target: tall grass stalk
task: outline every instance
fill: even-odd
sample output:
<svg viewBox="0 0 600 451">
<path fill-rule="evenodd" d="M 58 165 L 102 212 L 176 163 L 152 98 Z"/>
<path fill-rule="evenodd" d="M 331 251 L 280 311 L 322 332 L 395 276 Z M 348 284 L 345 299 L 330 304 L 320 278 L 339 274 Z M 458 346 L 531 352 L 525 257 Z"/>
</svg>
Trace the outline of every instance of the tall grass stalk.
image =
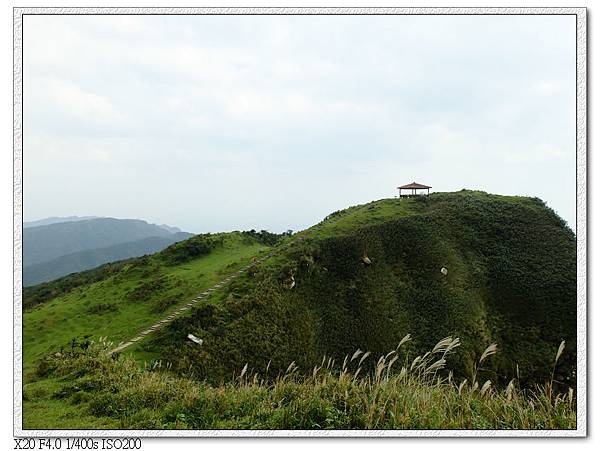
<svg viewBox="0 0 600 451">
<path fill-rule="evenodd" d="M 111 358 L 103 350 L 107 347 L 102 343 L 93 344 L 87 353 L 70 356 L 49 356 L 50 376 L 62 384 L 59 392 L 47 393 L 48 399 L 63 399 L 71 405 L 77 405 L 89 415 L 117 420 L 122 428 L 149 429 L 177 428 L 214 429 L 226 428 L 295 429 L 372 429 L 428 429 L 503 429 L 576 428 L 574 389 L 554 395 L 542 386 L 527 391 L 519 389 L 512 379 L 506 388 L 495 387 L 491 380 L 486 380 L 480 388 L 476 380 L 470 383 L 464 378 L 457 386 L 451 373 L 446 370 L 447 358 L 459 344 L 459 339 L 449 337 L 439 342 L 431 351 L 413 359 L 412 364 L 397 369 L 398 349 L 379 358 L 370 371 L 365 371 L 364 360 L 367 352 L 356 352 L 337 368 L 333 357 L 304 372 L 293 361 L 282 374 L 268 377 L 269 364 L 262 375 L 246 364 L 234 379 L 216 386 L 175 375 L 161 367 L 161 363 L 145 367 L 128 358 Z M 479 358 L 478 368 L 497 351 L 490 344 Z M 25 386 L 25 399 L 31 399 L 33 387 Z"/>
</svg>

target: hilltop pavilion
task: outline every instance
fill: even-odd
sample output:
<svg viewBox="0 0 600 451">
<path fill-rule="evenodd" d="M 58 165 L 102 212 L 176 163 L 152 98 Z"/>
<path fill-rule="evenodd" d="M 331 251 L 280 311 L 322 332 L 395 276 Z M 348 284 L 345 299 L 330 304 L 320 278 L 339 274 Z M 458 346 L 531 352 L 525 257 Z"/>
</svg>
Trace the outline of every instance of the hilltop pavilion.
<svg viewBox="0 0 600 451">
<path fill-rule="evenodd" d="M 399 193 L 399 198 L 405 197 L 409 197 L 421 195 L 425 195 L 429 195 L 429 191 L 432 187 L 418 183 L 415 182 L 398 187 Z M 402 194 L 402 190 L 410 190 L 410 194 Z M 426 189 L 427 190 L 427 194 L 422 191 Z"/>
</svg>

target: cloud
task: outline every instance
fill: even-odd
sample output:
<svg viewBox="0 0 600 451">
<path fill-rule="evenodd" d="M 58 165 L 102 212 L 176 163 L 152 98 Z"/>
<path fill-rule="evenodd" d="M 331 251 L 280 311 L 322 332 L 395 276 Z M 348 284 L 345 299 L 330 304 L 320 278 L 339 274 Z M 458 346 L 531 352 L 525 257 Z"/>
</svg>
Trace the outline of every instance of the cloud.
<svg viewBox="0 0 600 451">
<path fill-rule="evenodd" d="M 24 69 L 26 217 L 79 214 L 138 217 L 161 223 L 172 223 L 196 232 L 248 227 L 281 230 L 309 225 L 333 209 L 394 194 L 397 184 L 417 179 L 438 189 L 477 188 L 509 193 L 527 192 L 526 176 L 535 180 L 536 193 L 574 224 L 574 23 L 569 17 L 549 16 L 26 16 Z M 66 195 L 59 186 L 66 177 L 74 189 Z M 556 179 L 571 187 L 556 191 Z M 513 177 L 518 181 L 507 187 L 505 181 Z"/>
<path fill-rule="evenodd" d="M 32 102 L 41 103 L 43 102 L 54 110 L 66 116 L 65 120 L 73 119 L 81 121 L 85 121 L 102 122 L 112 124 L 118 123 L 126 120 L 126 115 L 117 110 L 109 98 L 91 92 L 87 92 L 73 84 L 53 79 L 36 79 L 33 91 L 34 98 Z"/>
<path fill-rule="evenodd" d="M 544 96 L 551 96 L 556 94 L 560 92 L 561 88 L 560 83 L 551 81 L 542 81 L 534 84 L 534 91 Z"/>
<path fill-rule="evenodd" d="M 547 144 L 542 144 L 534 147 L 525 152 L 516 152 L 508 150 L 504 155 L 505 160 L 510 163 L 540 163 L 557 161 L 558 162 L 563 162 L 574 159 L 573 152 L 569 152 L 564 148 L 555 145 Z"/>
</svg>

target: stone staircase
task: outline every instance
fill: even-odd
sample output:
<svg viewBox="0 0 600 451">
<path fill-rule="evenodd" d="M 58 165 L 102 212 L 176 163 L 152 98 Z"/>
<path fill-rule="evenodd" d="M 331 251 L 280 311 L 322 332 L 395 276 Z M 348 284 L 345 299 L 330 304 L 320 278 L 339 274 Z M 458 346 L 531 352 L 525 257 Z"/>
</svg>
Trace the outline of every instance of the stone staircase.
<svg viewBox="0 0 600 451">
<path fill-rule="evenodd" d="M 189 310 L 196 304 L 240 276 L 253 267 L 261 263 L 291 246 L 297 240 L 294 240 L 272 251 L 257 259 L 250 264 L 233 273 L 198 295 L 190 301 L 172 312 L 167 316 L 157 322 L 128 341 L 121 343 L 109 352 L 109 354 L 117 353 L 122 351 L 173 321 L 173 320 Z M 299 238 L 298 241 L 302 240 L 304 238 Z"/>
</svg>

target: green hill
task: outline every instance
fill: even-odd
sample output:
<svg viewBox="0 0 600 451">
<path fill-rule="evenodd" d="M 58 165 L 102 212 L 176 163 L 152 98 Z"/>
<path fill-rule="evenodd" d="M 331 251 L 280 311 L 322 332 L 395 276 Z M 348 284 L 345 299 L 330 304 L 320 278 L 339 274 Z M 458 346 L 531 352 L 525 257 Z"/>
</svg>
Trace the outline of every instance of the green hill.
<svg viewBox="0 0 600 451">
<path fill-rule="evenodd" d="M 248 262 L 251 257 L 260 254 L 268 249 L 264 237 L 236 232 L 227 234 L 199 235 L 182 242 L 177 243 L 156 254 L 108 264 L 92 270 L 67 276 L 58 280 L 25 289 L 23 302 L 26 309 L 24 313 L 23 342 L 25 370 L 30 369 L 37 359 L 45 355 L 68 347 L 72 339 L 84 336 L 105 337 L 117 342 L 130 338 L 156 320 L 167 315 L 183 303 Z"/>
<path fill-rule="evenodd" d="M 326 354 L 340 359 L 360 348 L 378 356 L 390 350 L 406 332 L 413 335 L 412 352 L 421 353 L 431 348 L 442 336 L 459 336 L 463 344 L 450 365 L 458 375 L 470 375 L 484 347 L 495 341 L 501 350 L 491 373 L 485 376 L 506 382 L 518 374 L 523 381 L 545 380 L 559 342 L 566 340 L 565 358 L 558 374 L 566 381 L 575 363 L 576 323 L 576 247 L 573 233 L 558 216 L 539 199 L 500 196 L 466 190 L 456 193 L 440 193 L 421 198 L 382 200 L 336 212 L 317 225 L 296 235 L 295 244 L 253 273 L 240 278 L 214 297 L 213 302 L 197 307 L 192 315 L 182 319 L 138 346 L 182 371 L 192 367 L 197 378 L 224 381 L 247 363 L 253 368 L 264 368 L 269 362 L 273 371 L 284 370 L 292 360 L 306 372 Z M 199 347 L 185 338 L 189 332 L 205 340 Z M 289 289 L 292 274 L 296 285 Z"/>
<path fill-rule="evenodd" d="M 412 368 L 412 358 L 430 351 L 442 337 L 460 337 L 461 345 L 446 356 L 455 379 L 476 377 L 480 384 L 489 379 L 495 386 L 506 387 L 513 378 L 523 387 L 549 381 L 558 346 L 564 339 L 566 346 L 553 374 L 561 393 L 574 386 L 576 330 L 576 240 L 574 234 L 558 216 L 539 199 L 496 195 L 466 190 L 453 193 L 437 193 L 427 197 L 380 200 L 333 213 L 313 227 L 286 239 L 263 231 L 195 236 L 150 256 L 114 263 L 26 290 L 24 300 L 24 361 L 30 425 L 36 417 L 50 418 L 58 408 L 72 416 L 79 407 L 66 407 L 62 392 L 72 406 L 85 406 L 86 420 L 102 428 L 118 419 L 123 427 L 145 427 L 145 414 L 174 428 L 186 424 L 222 427 L 218 416 L 234 405 L 253 406 L 253 389 L 259 390 L 267 406 L 271 399 L 288 399 L 281 390 L 307 390 L 314 398 L 317 388 L 307 379 L 300 388 L 274 384 L 273 391 L 262 391 L 262 383 L 254 381 L 249 392 L 227 385 L 228 398 L 211 404 L 212 422 L 199 423 L 208 396 L 225 396 L 225 392 L 213 384 L 230 383 L 243 367 L 243 373 L 274 377 L 290 373 L 309 376 L 326 355 L 337 361 L 331 367 L 341 367 L 357 349 L 370 352 L 360 364 L 371 369 L 408 333 L 413 338 L 403 345 L 398 367 Z M 77 357 L 81 337 L 105 338 L 115 344 L 133 337 L 201 292 L 270 250 L 276 254 L 219 289 L 176 320 L 113 357 L 90 364 L 89 356 Z M 149 411 L 132 404 L 134 399 L 161 399 L 168 387 L 182 387 L 177 395 L 193 403 L 196 417 L 180 422 L 176 401 L 166 412 L 158 405 Z M 131 373 L 132 357 L 145 364 L 140 367 L 140 382 L 121 384 L 121 372 Z M 489 343 L 497 343 L 499 352 L 482 367 L 478 360 Z M 306 424 L 283 418 L 262 417 L 258 419 L 283 427 Z M 426 399 L 431 392 L 426 377 L 415 389 Z M 447 402 L 461 402 L 448 378 Z M 502 417 L 499 423 L 536 427 Z M 168 369 L 164 381 L 154 373 L 155 367 Z M 544 415 L 523 397 L 523 408 Z M 187 338 L 190 333 L 203 340 L 201 346 Z M 369 382 L 349 389 L 369 390 Z M 396 418 L 389 427 L 407 425 Z M 503 402 L 493 406 L 507 414 Z M 58 357 L 43 358 L 62 349 Z M 336 413 L 347 408 L 335 403 Z M 143 382 L 145 391 L 135 391 Z M 394 383 L 403 384 L 401 374 Z M 473 396 L 480 392 L 472 385 Z"/>
<path fill-rule="evenodd" d="M 560 218 L 539 199 L 500 196 L 464 190 L 456 193 L 440 193 L 420 198 L 382 200 L 336 212 L 312 228 L 295 235 L 293 245 L 255 270 L 237 279 L 170 326 L 140 342 L 133 350 L 136 354 L 167 360 L 177 369 L 193 367 L 197 377 L 216 381 L 225 379 L 247 363 L 263 368 L 270 360 L 272 369 L 285 369 L 291 361 L 308 370 L 326 354 L 341 358 L 359 348 L 377 355 L 387 351 L 406 333 L 412 334 L 415 353 L 429 349 L 441 336 L 459 336 L 463 344 L 454 362 L 455 370 L 469 375 L 482 348 L 494 341 L 503 350 L 492 375 L 506 381 L 515 375 L 518 363 L 521 378 L 543 379 L 559 341 L 567 340 L 565 368 L 574 362 L 576 314 L 575 237 Z M 68 343 L 70 338 L 81 335 L 104 336 L 118 343 L 223 277 L 230 265 L 267 248 L 246 235 L 221 235 L 194 237 L 157 254 L 106 268 L 104 276 L 91 272 L 89 278 L 73 275 L 80 285 L 56 291 L 68 278 L 27 293 L 25 303 L 44 293 L 53 299 L 25 315 L 25 362 Z M 193 243 L 212 243 L 195 258 L 174 253 L 178 249 L 193 249 Z M 199 347 L 185 338 L 191 332 L 205 341 Z M 292 275 L 296 285 L 289 290 Z M 215 240 L 224 240 L 222 245 L 214 245 Z"/>
</svg>

